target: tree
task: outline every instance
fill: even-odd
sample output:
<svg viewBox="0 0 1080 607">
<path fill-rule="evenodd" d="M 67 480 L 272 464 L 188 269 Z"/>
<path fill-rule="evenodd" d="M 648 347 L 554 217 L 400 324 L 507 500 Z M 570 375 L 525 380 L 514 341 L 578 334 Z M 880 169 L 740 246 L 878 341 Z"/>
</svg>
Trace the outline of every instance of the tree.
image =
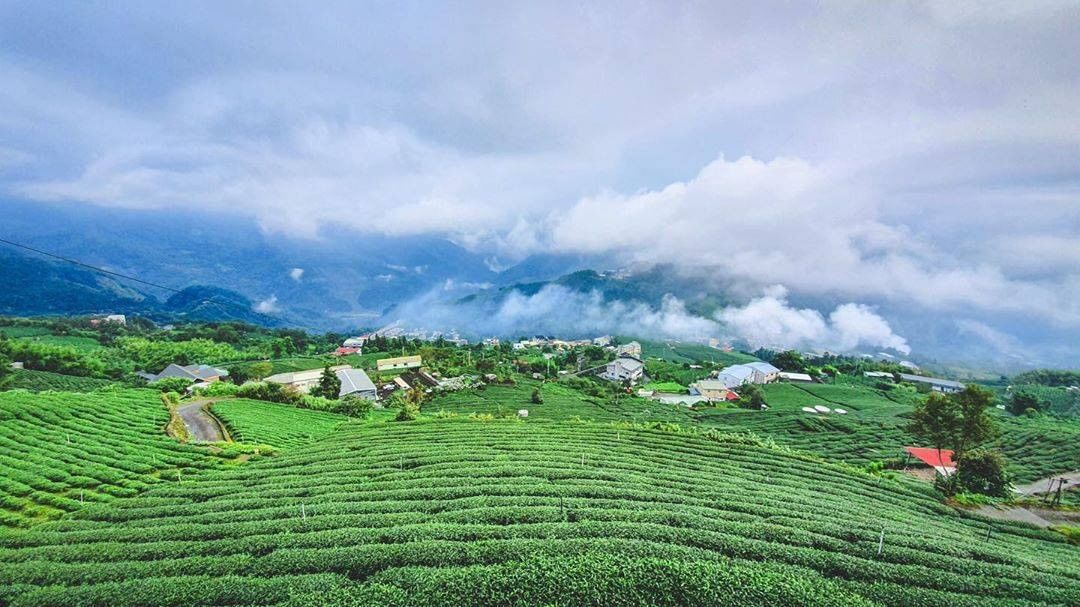
<svg viewBox="0 0 1080 607">
<path fill-rule="evenodd" d="M 398 411 L 395 417 L 395 421 L 410 421 L 416 419 L 420 412 L 422 404 L 426 396 L 422 388 L 418 387 L 414 387 L 406 392 L 399 391 L 394 393 L 391 399 L 391 406 L 398 409 Z"/>
<path fill-rule="evenodd" d="M 354 394 L 350 394 L 343 397 L 339 402 L 337 406 L 332 409 L 333 412 L 339 413 L 363 419 L 369 417 L 374 407 L 373 401 L 358 396 Z"/>
<path fill-rule="evenodd" d="M 1024 391 L 1017 391 L 1012 396 L 1007 406 L 1008 411 L 1015 415 L 1023 415 L 1029 409 L 1039 410 L 1041 404 L 1037 398 L 1031 393 Z"/>
<path fill-rule="evenodd" d="M 330 399 L 337 399 L 341 388 L 341 382 L 334 371 L 327 364 L 324 368 L 318 384 L 311 391 L 312 395 Z"/>
<path fill-rule="evenodd" d="M 1011 486 L 1010 480 L 1005 470 L 1005 461 L 1001 454 L 995 451 L 981 450 L 976 449 L 966 453 L 957 460 L 957 484 L 966 490 L 986 495 L 1001 497 L 1008 497 Z"/>
<path fill-rule="evenodd" d="M 251 365 L 248 370 L 248 374 L 257 381 L 260 381 L 271 374 L 273 370 L 273 367 L 271 363 L 267 361 L 260 361 L 262 362 L 257 362 Z"/>
<path fill-rule="evenodd" d="M 974 385 L 968 385 L 963 391 L 950 395 L 950 399 L 955 402 L 959 410 L 961 421 L 957 443 L 954 448 L 958 457 L 986 441 L 995 437 L 997 433 L 995 421 L 989 414 L 994 400 L 994 394 L 987 389 Z"/>
<path fill-rule="evenodd" d="M 770 363 L 783 371 L 790 372 L 796 372 L 800 373 L 805 372 L 806 364 L 801 354 L 794 350 L 788 350 L 775 355 Z"/>
<path fill-rule="evenodd" d="M 540 404 L 544 403 L 542 394 L 539 388 L 534 388 L 531 395 L 531 402 L 534 404 Z"/>
<path fill-rule="evenodd" d="M 924 440 L 937 450 L 940 459 L 942 450 L 952 448 L 957 442 L 961 420 L 959 411 L 954 401 L 945 395 L 936 392 L 931 394 L 927 399 L 915 407 L 908 430 L 917 437 Z"/>
<path fill-rule="evenodd" d="M 970 385 L 961 392 L 947 395 L 937 392 L 931 393 L 927 400 L 916 406 L 909 429 L 912 434 L 926 441 L 937 450 L 940 459 L 942 450 L 951 448 L 954 452 L 954 460 L 959 461 L 970 451 L 996 434 L 996 426 L 988 413 L 993 401 L 993 394 L 982 387 Z M 957 475 L 953 475 L 944 485 L 948 492 L 955 491 L 958 486 Z"/>
<path fill-rule="evenodd" d="M 756 409 L 761 409 L 766 404 L 763 391 L 757 384 L 747 384 L 739 388 L 740 397 L 739 402 L 739 406 L 743 408 Z"/>
</svg>

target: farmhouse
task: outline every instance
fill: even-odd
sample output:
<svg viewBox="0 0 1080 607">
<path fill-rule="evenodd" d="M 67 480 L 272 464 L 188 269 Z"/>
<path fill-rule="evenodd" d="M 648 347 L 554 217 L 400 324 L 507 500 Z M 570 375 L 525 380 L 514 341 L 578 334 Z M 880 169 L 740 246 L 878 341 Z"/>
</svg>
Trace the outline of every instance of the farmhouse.
<svg viewBox="0 0 1080 607">
<path fill-rule="evenodd" d="M 305 393 L 309 392 L 311 388 L 315 386 L 319 383 L 323 371 L 322 367 L 308 370 L 275 374 L 265 378 L 265 382 L 292 386 L 298 390 Z M 335 372 L 350 368 L 350 365 L 337 365 L 329 368 Z"/>
<path fill-rule="evenodd" d="M 343 346 L 337 348 L 333 353 L 334 356 L 344 356 L 361 353 L 361 349 L 357 347 L 347 347 Z"/>
<path fill-rule="evenodd" d="M 936 470 L 939 475 L 948 476 L 956 471 L 956 465 L 953 460 L 953 451 L 945 449 L 940 450 L 932 448 L 904 447 L 905 451 Z"/>
<path fill-rule="evenodd" d="M 367 340 L 367 336 L 357 336 L 353 337 L 350 337 L 344 340 L 341 347 L 352 348 L 361 348 L 365 344 Z"/>
<path fill-rule="evenodd" d="M 730 389 L 723 380 L 716 379 L 703 379 L 690 385 L 690 394 L 701 396 L 705 400 L 712 402 L 729 401 L 733 401 L 738 399 L 739 395 Z"/>
<path fill-rule="evenodd" d="M 641 360 L 633 357 L 626 356 L 622 356 L 607 364 L 604 371 L 598 375 L 602 378 L 611 381 L 628 381 L 631 383 L 635 383 L 641 380 L 644 375 L 644 365 Z"/>
<path fill-rule="evenodd" d="M 339 398 L 344 396 L 351 395 L 370 400 L 378 400 L 377 389 L 373 382 L 363 370 L 349 368 L 336 371 L 336 375 L 341 383 L 341 387 L 339 391 Z"/>
<path fill-rule="evenodd" d="M 154 382 L 166 378 L 175 378 L 186 379 L 195 382 L 200 382 L 207 383 L 214 382 L 229 375 L 227 370 L 216 368 L 206 365 L 189 365 L 183 366 L 175 364 L 170 364 L 158 374 L 151 374 L 142 371 L 136 374 L 150 382 Z"/>
<path fill-rule="evenodd" d="M 621 357 L 623 356 L 635 358 L 640 360 L 642 356 L 642 348 L 640 343 L 636 341 L 631 342 L 618 346 L 616 350 L 616 355 Z"/>
<path fill-rule="evenodd" d="M 716 373 L 716 379 L 724 383 L 725 387 L 732 388 L 751 383 L 763 384 L 775 381 L 780 378 L 780 370 L 771 364 L 763 362 L 750 363 L 728 366 Z"/>
<path fill-rule="evenodd" d="M 417 368 L 422 365 L 422 358 L 418 355 L 381 359 L 376 362 L 378 372 L 391 370 Z"/>
<path fill-rule="evenodd" d="M 963 383 L 956 381 L 902 373 L 899 375 L 902 381 L 929 385 L 933 391 L 945 393 L 954 393 L 962 391 L 966 387 Z"/>
<path fill-rule="evenodd" d="M 813 378 L 808 374 L 803 373 L 787 372 L 780 371 L 779 375 L 779 379 L 791 382 L 813 382 Z"/>
</svg>

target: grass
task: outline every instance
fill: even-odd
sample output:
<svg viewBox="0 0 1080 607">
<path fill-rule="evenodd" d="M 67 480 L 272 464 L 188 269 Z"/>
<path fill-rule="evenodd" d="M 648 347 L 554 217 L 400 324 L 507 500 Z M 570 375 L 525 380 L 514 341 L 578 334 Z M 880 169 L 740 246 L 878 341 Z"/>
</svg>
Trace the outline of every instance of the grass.
<svg viewBox="0 0 1080 607">
<path fill-rule="evenodd" d="M 2 325 L 0 328 L 0 334 L 10 339 L 51 335 L 51 331 L 47 327 Z"/>
<path fill-rule="evenodd" d="M 49 335 L 48 334 L 23 337 L 18 339 L 44 345 L 71 348 L 82 353 L 94 352 L 105 348 L 97 340 L 89 337 L 75 336 L 65 336 Z"/>
<path fill-rule="evenodd" d="M 751 355 L 735 351 L 727 352 L 702 344 L 672 341 L 668 342 L 663 342 L 644 340 L 638 340 L 642 345 L 642 355 L 647 358 L 658 358 L 677 363 L 711 362 L 724 366 L 757 361 L 758 359 Z"/>
<path fill-rule="evenodd" d="M 0 392 L 0 521 L 0 526 L 24 526 L 61 516 L 79 509 L 86 503 L 103 502 L 136 495 L 156 485 L 175 482 L 179 473 L 181 479 L 221 466 L 227 458 L 206 448 L 181 445 L 166 436 L 163 429 L 169 418 L 157 392 L 149 390 L 127 390 L 115 389 L 86 394 L 50 392 L 36 394 L 20 391 Z"/>
<path fill-rule="evenodd" d="M 620 420 L 692 422 L 689 412 L 685 407 L 663 404 L 629 395 L 621 395 L 617 401 L 612 397 L 601 397 L 589 396 L 574 388 L 560 383 L 544 382 L 522 378 L 514 385 L 489 385 L 482 389 L 471 389 L 437 395 L 423 405 L 423 412 L 428 413 L 447 412 L 462 416 L 477 414 L 497 417 L 515 417 L 520 409 L 528 410 L 527 422 L 547 420 L 585 420 L 616 421 Z M 532 391 L 539 387 L 544 403 L 536 404 L 531 402 Z"/>
<path fill-rule="evenodd" d="M 740 437 L 677 433 L 623 424 L 574 422 L 486 423 L 457 419 L 403 423 L 344 424 L 313 445 L 199 477 L 196 482 L 156 487 L 142 496 L 84 509 L 67 520 L 0 536 L 0 604 L 11 605 L 360 605 L 783 605 L 943 606 L 948 605 L 1060 605 L 1080 602 L 1080 554 L 1062 535 L 1011 523 L 995 523 L 992 538 L 986 539 L 986 521 L 950 509 L 925 485 L 868 476 Z"/>
<path fill-rule="evenodd" d="M 89 392 L 109 386 L 114 383 L 108 380 L 33 370 L 14 370 L 11 374 L 0 381 L 0 389 L 6 390 L 23 389 L 33 392 L 54 391 L 81 392 Z"/>
<path fill-rule="evenodd" d="M 348 417 L 333 413 L 303 409 L 290 405 L 242 399 L 215 402 L 211 408 L 213 414 L 225 424 L 234 440 L 250 443 L 271 445 L 276 448 L 292 448 L 319 440 L 330 434 L 339 424 L 349 421 Z"/>
<path fill-rule="evenodd" d="M 669 382 L 651 382 L 641 387 L 646 390 L 668 393 L 684 393 L 689 389 L 685 386 L 675 382 L 667 381 Z"/>
</svg>

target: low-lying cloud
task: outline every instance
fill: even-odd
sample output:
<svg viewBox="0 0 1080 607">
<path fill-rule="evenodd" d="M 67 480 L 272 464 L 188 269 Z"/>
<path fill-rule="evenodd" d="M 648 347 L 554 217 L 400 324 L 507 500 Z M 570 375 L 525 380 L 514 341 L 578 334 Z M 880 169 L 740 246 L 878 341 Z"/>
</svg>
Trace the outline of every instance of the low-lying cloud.
<svg viewBox="0 0 1080 607">
<path fill-rule="evenodd" d="M 786 299 L 786 290 L 782 287 L 773 287 L 765 294 L 740 307 L 728 307 L 718 312 L 717 317 L 732 336 L 745 340 L 753 347 L 765 347 L 779 349 L 825 349 L 836 352 L 845 352 L 868 347 L 892 349 L 904 354 L 911 351 L 906 339 L 894 333 L 888 322 L 867 306 L 855 303 L 846 303 L 838 306 L 826 317 L 816 310 L 792 307 Z"/>
<path fill-rule="evenodd" d="M 816 310 L 794 308 L 788 304 L 783 287 L 774 287 L 766 294 L 741 307 L 728 307 L 717 313 L 716 318 L 707 318 L 689 312 L 682 300 L 670 294 L 663 297 L 658 307 L 635 301 L 608 301 L 598 291 L 578 292 L 559 285 L 548 285 L 530 296 L 514 290 L 497 301 L 482 299 L 464 303 L 439 301 L 436 293 L 428 294 L 401 307 L 394 316 L 399 325 L 413 328 L 442 330 L 453 328 L 466 335 L 512 337 L 540 334 L 568 337 L 589 337 L 604 334 L 617 334 L 659 339 L 702 341 L 713 337 L 744 341 L 755 347 L 818 349 L 843 352 L 864 348 L 885 348 L 908 354 L 910 349 L 905 339 L 895 334 L 887 322 L 867 306 L 850 302 L 838 306 L 826 317 Z"/>
</svg>

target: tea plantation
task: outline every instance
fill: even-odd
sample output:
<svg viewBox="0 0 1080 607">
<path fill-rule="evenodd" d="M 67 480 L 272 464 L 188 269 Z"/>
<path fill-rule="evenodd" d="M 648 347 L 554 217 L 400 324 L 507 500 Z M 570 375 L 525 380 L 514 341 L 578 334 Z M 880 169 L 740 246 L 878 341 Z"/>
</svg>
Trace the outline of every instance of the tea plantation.
<svg viewBox="0 0 1080 607">
<path fill-rule="evenodd" d="M 348 421 L 348 417 L 332 413 L 298 408 L 284 404 L 242 399 L 218 401 L 212 405 L 212 413 L 225 424 L 234 440 L 257 444 L 266 444 L 279 448 L 287 448 L 310 443 L 326 436 L 339 425 Z"/>
<path fill-rule="evenodd" d="M 0 522 L 0 526 L 20 526 L 60 516 L 93 502 L 102 502 L 135 495 L 155 485 L 166 484 L 223 465 L 230 457 L 204 448 L 182 445 L 165 435 L 163 428 L 170 417 L 157 392 L 149 390 L 106 390 L 88 394 L 48 392 L 34 394 L 24 391 L 0 392 Z"/>
<path fill-rule="evenodd" d="M 625 424 L 448 420 L 340 424 L 316 443 L 233 467 L 152 488 L 141 496 L 83 509 L 62 520 L 0 535 L 0 603 L 15 605 L 534 605 L 1068 605 L 1080 602 L 1080 552 L 1059 534 L 997 522 L 987 540 L 987 524 L 946 508 L 925 486 L 864 475 L 734 435 L 669 432 Z"/>
</svg>

